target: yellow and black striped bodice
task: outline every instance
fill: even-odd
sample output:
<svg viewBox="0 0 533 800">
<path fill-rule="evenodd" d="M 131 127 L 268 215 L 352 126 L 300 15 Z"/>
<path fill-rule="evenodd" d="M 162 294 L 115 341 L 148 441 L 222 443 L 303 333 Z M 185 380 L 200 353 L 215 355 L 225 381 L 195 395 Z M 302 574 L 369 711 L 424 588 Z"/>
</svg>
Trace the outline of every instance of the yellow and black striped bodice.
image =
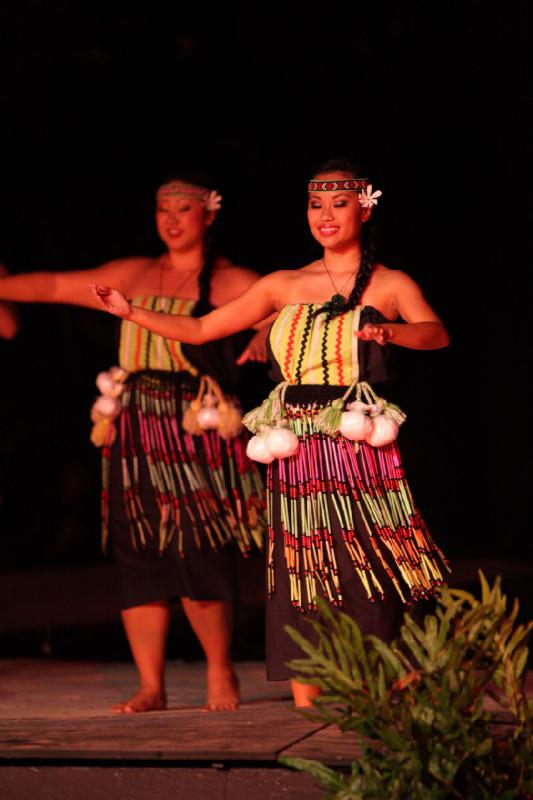
<svg viewBox="0 0 533 800">
<path fill-rule="evenodd" d="M 273 369 L 271 375 L 275 381 L 287 381 L 291 384 L 304 384 L 339 386 L 349 386 L 355 379 L 373 384 L 385 382 L 390 378 L 388 348 L 380 346 L 375 342 L 360 341 L 355 334 L 366 323 L 378 324 L 385 321 L 385 317 L 373 306 L 360 306 L 334 317 L 316 313 L 322 304 L 299 303 L 284 306 L 272 326 L 269 337 L 269 348 Z"/>
<path fill-rule="evenodd" d="M 128 320 L 123 320 L 121 324 L 119 351 L 119 362 L 121 367 L 131 373 L 147 370 L 155 370 L 173 372 L 187 371 L 193 375 L 199 374 L 197 368 L 187 359 L 179 342 L 158 335 Z M 131 299 L 133 304 L 142 308 L 172 314 L 191 315 L 196 304 L 196 300 L 167 297 L 147 296 L 137 296 Z"/>
</svg>

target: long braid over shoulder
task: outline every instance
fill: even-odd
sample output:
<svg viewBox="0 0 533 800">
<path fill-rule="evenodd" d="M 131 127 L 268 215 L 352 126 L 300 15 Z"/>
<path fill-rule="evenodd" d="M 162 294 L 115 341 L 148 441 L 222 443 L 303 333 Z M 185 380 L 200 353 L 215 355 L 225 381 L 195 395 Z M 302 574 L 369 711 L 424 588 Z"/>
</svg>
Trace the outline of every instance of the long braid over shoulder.
<svg viewBox="0 0 533 800">
<path fill-rule="evenodd" d="M 216 256 L 214 246 L 214 238 L 212 228 L 208 228 L 204 242 L 204 260 L 202 268 L 198 276 L 199 298 L 194 309 L 193 316 L 200 316 L 206 313 L 210 306 L 210 299 L 211 281 L 216 262 Z"/>
<path fill-rule="evenodd" d="M 360 304 L 361 298 L 367 286 L 376 262 L 376 251 L 374 239 L 374 227 L 367 228 L 372 223 L 369 221 L 364 225 L 362 237 L 362 250 L 361 261 L 353 288 L 343 307 L 341 307 L 341 312 L 349 310 L 354 308 Z"/>
</svg>

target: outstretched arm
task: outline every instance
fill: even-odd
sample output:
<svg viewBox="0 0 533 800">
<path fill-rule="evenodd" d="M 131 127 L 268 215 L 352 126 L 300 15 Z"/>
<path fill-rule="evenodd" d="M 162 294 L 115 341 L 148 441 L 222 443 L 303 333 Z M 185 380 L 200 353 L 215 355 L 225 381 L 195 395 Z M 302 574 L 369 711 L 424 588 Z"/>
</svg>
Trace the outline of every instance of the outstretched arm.
<svg viewBox="0 0 533 800">
<path fill-rule="evenodd" d="M 395 272 L 391 280 L 391 291 L 393 295 L 393 306 L 397 315 L 403 319 L 404 323 L 387 322 L 380 325 L 367 324 L 357 334 L 358 338 L 364 340 L 375 340 L 381 345 L 390 343 L 412 349 L 426 350 L 443 348 L 449 345 L 449 335 L 445 326 L 427 302 L 419 286 L 409 276 L 401 272 Z"/>
<path fill-rule="evenodd" d="M 238 298 L 201 317 L 195 318 L 182 315 L 165 314 L 144 309 L 131 305 L 120 291 L 97 284 L 91 285 L 94 297 L 98 300 L 100 307 L 115 315 L 127 319 L 164 337 L 192 344 L 200 344 L 227 336 L 242 330 L 248 329 L 265 319 L 275 311 L 279 273 L 274 273 L 260 279 Z"/>
<path fill-rule="evenodd" d="M 0 302 L 0 337 L 6 339 L 11 339 L 15 337 L 18 331 L 18 315 L 16 307 L 12 303 Z M 7 269 L 0 263 L 0 276 L 7 276 Z"/>
<path fill-rule="evenodd" d="M 111 283 L 126 292 L 125 277 L 130 275 L 147 260 L 137 259 L 114 260 L 92 270 L 65 272 L 34 272 L 0 277 L 0 300 L 7 300 L 19 302 L 34 302 L 68 304 L 100 308 L 96 298 L 87 291 L 87 285 L 92 282 Z"/>
</svg>

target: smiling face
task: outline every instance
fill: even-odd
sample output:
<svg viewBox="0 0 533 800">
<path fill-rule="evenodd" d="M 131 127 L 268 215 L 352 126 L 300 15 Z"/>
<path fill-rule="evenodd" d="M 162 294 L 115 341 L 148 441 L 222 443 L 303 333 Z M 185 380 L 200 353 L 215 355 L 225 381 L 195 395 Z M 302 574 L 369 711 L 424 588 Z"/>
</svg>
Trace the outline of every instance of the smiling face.
<svg viewBox="0 0 533 800">
<path fill-rule="evenodd" d="M 199 198 L 182 194 L 174 194 L 159 192 L 157 197 L 156 208 L 156 225 L 159 236 L 170 250 L 185 252 L 197 246 L 203 241 L 207 227 L 211 224 L 215 216 L 215 212 L 206 210 L 204 201 Z"/>
<path fill-rule="evenodd" d="M 325 248 L 341 252 L 354 246 L 360 239 L 362 226 L 370 216 L 371 209 L 362 207 L 359 201 L 359 196 L 356 191 L 313 191 L 309 193 L 307 214 L 311 232 L 314 238 Z M 336 181 L 356 177 L 346 172 L 337 171 L 319 173 L 312 178 L 318 181 Z"/>
</svg>

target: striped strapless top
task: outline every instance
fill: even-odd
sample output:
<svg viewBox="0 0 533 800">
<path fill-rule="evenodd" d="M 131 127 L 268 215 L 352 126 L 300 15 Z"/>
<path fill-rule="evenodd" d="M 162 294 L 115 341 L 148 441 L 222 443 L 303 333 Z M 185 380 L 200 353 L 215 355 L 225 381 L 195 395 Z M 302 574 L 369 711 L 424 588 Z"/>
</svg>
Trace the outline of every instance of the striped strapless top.
<svg viewBox="0 0 533 800">
<path fill-rule="evenodd" d="M 272 326 L 269 337 L 269 346 L 273 369 L 271 376 L 276 381 L 287 381 L 291 384 L 314 384 L 348 386 L 355 380 L 363 380 L 373 384 L 387 381 L 390 377 L 388 363 L 388 348 L 373 342 L 361 342 L 354 334 L 366 323 L 378 324 L 385 321 L 385 317 L 373 306 L 360 306 L 331 318 L 325 313 L 316 315 L 316 311 L 323 304 L 299 303 L 284 306 Z"/>
<path fill-rule="evenodd" d="M 158 370 L 175 372 L 187 371 L 193 375 L 197 375 L 198 371 L 185 356 L 179 342 L 158 335 L 128 320 L 123 320 L 121 324 L 119 351 L 119 360 L 120 366 L 129 372 L 138 372 L 144 370 Z M 137 296 L 130 299 L 133 304 L 142 308 L 173 314 L 191 315 L 197 301 L 193 300 L 168 297 L 144 296 Z"/>
</svg>

